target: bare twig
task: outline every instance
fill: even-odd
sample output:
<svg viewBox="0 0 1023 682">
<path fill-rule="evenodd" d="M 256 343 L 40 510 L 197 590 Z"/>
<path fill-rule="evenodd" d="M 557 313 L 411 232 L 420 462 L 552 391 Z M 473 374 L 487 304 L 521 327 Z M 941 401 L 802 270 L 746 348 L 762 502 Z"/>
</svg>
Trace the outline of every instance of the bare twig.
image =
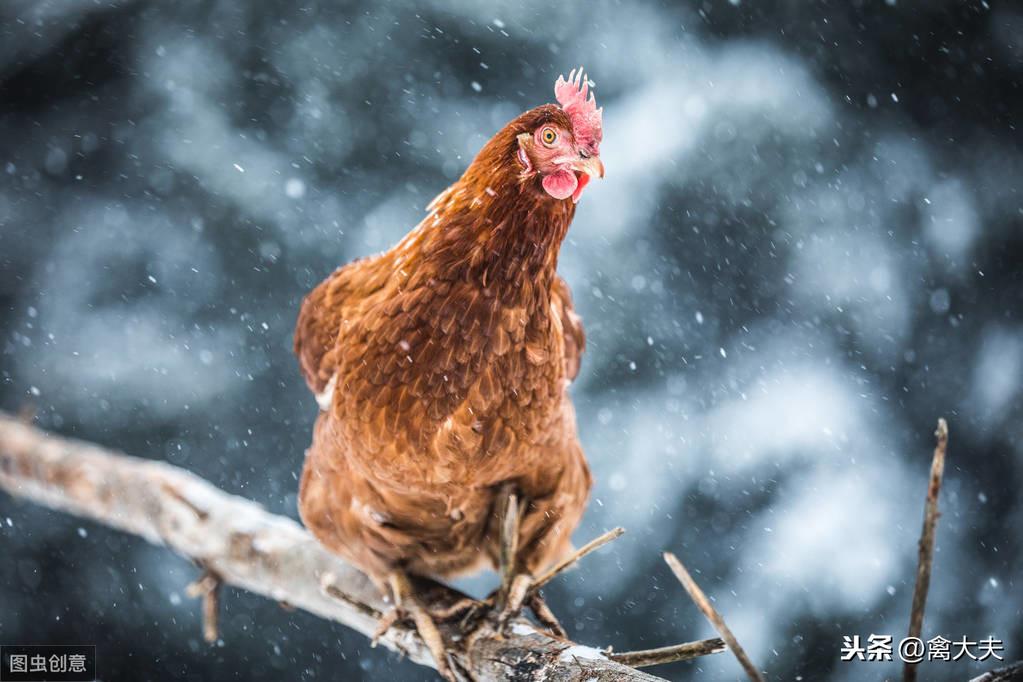
<svg viewBox="0 0 1023 682">
<path fill-rule="evenodd" d="M 687 660 L 706 655 L 722 652 L 727 648 L 725 641 L 719 638 L 713 638 L 647 650 L 641 650 L 609 654 L 610 659 L 634 668 L 653 666 Z"/>
<path fill-rule="evenodd" d="M 1018 682 L 1023 679 L 1023 661 L 1018 661 L 1003 667 L 989 671 L 971 679 L 970 682 Z"/>
<path fill-rule="evenodd" d="M 219 581 L 212 572 L 205 570 L 198 579 L 186 586 L 185 590 L 186 596 L 193 599 L 201 597 L 215 588 Z"/>
<path fill-rule="evenodd" d="M 221 583 L 217 581 L 213 588 L 203 595 L 203 628 L 204 638 L 207 643 L 215 643 L 219 638 L 219 607 Z"/>
<path fill-rule="evenodd" d="M 165 463 L 128 457 L 87 443 L 57 437 L 0 414 L 0 488 L 10 494 L 95 521 L 166 546 L 200 563 L 226 584 L 242 588 L 348 626 L 369 637 L 389 606 L 368 577 L 328 552 L 293 520 L 268 513 L 252 501 L 225 493 L 191 473 Z M 513 618 L 503 636 L 487 626 L 450 653 L 455 665 L 480 681 L 499 679 L 620 682 L 649 682 L 658 679 L 610 659 L 596 650 L 546 635 L 521 618 Z M 433 657 L 412 627 L 398 623 L 381 636 L 380 643 L 422 665 L 433 666 Z M 416 591 L 426 607 L 442 609 L 466 598 L 461 593 L 430 581 L 416 580 Z M 441 625 L 451 641 L 459 634 L 453 625 Z"/>
<path fill-rule="evenodd" d="M 558 575 L 572 566 L 584 557 L 599 548 L 624 534 L 624 528 L 617 527 L 596 538 L 577 550 L 569 556 L 563 559 L 546 571 L 532 583 L 531 591 L 537 591 Z"/>
<path fill-rule="evenodd" d="M 948 427 L 945 418 L 939 418 L 935 435 L 937 443 L 934 450 L 925 506 L 925 511 L 922 531 L 919 543 L 919 553 L 915 587 L 913 595 L 911 615 L 908 636 L 914 638 L 920 638 L 924 613 L 931 574 L 937 521 L 939 517 L 938 501 L 943 475 L 948 439 Z M 904 682 L 915 682 L 917 675 L 917 664 L 907 662 L 904 667 Z"/>
<path fill-rule="evenodd" d="M 203 598 L 203 630 L 204 638 L 207 643 L 215 643 L 219 638 L 219 606 L 220 590 L 222 582 L 213 570 L 205 569 L 200 578 L 186 587 L 186 595 L 192 598 Z"/>
<path fill-rule="evenodd" d="M 696 583 L 683 565 L 674 554 L 667 552 L 662 556 L 694 602 L 721 635 L 728 647 L 733 653 L 751 680 L 758 682 L 763 682 L 764 678 L 760 672 L 754 665 L 720 615 L 712 605 L 703 591 Z"/>
</svg>

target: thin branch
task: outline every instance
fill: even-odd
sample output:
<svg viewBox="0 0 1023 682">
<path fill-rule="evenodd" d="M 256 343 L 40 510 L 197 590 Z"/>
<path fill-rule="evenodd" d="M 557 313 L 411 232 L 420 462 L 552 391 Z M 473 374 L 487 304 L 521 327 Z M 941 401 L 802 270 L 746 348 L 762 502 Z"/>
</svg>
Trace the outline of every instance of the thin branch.
<svg viewBox="0 0 1023 682">
<path fill-rule="evenodd" d="M 91 444 L 57 437 L 0 414 L 0 490 L 53 508 L 84 517 L 168 547 L 213 572 L 223 582 L 299 608 L 329 620 L 342 623 L 369 637 L 389 607 L 369 578 L 326 550 L 293 520 L 271 514 L 249 500 L 225 493 L 193 474 L 168 464 L 117 454 Z M 621 682 L 648 682 L 659 679 L 614 661 L 596 650 L 546 635 L 523 618 L 514 618 L 503 636 L 485 624 L 472 638 L 463 638 L 451 655 L 456 665 L 480 681 L 500 679 Z M 422 665 L 434 665 L 428 649 L 412 628 L 399 623 L 382 635 L 380 643 Z M 466 596 L 431 581 L 416 579 L 416 593 L 430 610 L 447 608 Z M 441 625 L 449 642 L 458 640 L 457 625 Z"/>
<path fill-rule="evenodd" d="M 935 432 L 936 444 L 934 451 L 926 499 L 923 526 L 919 546 L 918 566 L 914 591 L 908 637 L 920 638 L 924 614 L 932 567 L 936 528 L 939 516 L 938 507 L 938 499 L 942 482 L 948 439 L 948 426 L 945 418 L 939 418 Z M 904 667 L 904 682 L 915 682 L 917 675 L 917 664 L 907 662 Z"/>
<path fill-rule="evenodd" d="M 971 679 L 970 682 L 1018 682 L 1023 679 L 1023 661 L 1018 661 L 1000 668 L 989 671 Z"/>
<path fill-rule="evenodd" d="M 211 644 L 216 642 L 219 638 L 219 610 L 220 590 L 222 582 L 218 576 L 212 570 L 206 569 L 199 579 L 187 586 L 185 592 L 191 598 L 203 598 L 203 628 L 204 640 Z"/>
<path fill-rule="evenodd" d="M 692 659 L 698 657 L 721 652 L 727 649 L 726 642 L 718 637 L 681 644 L 651 649 L 617 653 L 612 652 L 608 656 L 615 661 L 636 668 L 665 664 Z"/>
<path fill-rule="evenodd" d="M 720 615 L 712 605 L 703 591 L 696 583 L 683 565 L 674 554 L 667 552 L 663 555 L 668 565 L 694 602 L 721 635 L 751 680 L 758 682 L 764 682 L 764 678 L 760 672 L 754 665 Z"/>
<path fill-rule="evenodd" d="M 624 528 L 617 527 L 592 540 L 569 556 L 563 559 L 546 571 L 532 583 L 531 591 L 537 591 L 557 576 L 572 566 L 584 557 L 597 549 L 619 537 L 625 532 Z"/>
<path fill-rule="evenodd" d="M 205 641 L 211 644 L 216 642 L 219 638 L 219 608 L 221 583 L 218 581 L 203 597 L 203 632 Z"/>
</svg>

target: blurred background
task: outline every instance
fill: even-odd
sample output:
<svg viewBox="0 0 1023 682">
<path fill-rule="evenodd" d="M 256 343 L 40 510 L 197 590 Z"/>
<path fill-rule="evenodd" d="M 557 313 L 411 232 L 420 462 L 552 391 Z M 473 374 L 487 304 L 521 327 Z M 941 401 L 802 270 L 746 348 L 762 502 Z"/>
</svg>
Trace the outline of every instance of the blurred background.
<svg viewBox="0 0 1023 682">
<path fill-rule="evenodd" d="M 485 141 L 517 113 L 552 99 L 556 76 L 584 63 L 604 109 L 606 179 L 586 190 L 560 261 L 587 327 L 589 345 L 574 392 L 582 438 L 598 482 L 577 543 L 619 523 L 630 532 L 548 589 L 553 607 L 577 641 L 621 650 L 657 646 L 714 634 L 660 560 L 663 549 L 680 554 L 754 658 L 775 679 L 875 680 L 898 671 L 891 664 L 838 662 L 843 635 L 905 634 L 936 418 L 947 416 L 952 436 L 925 637 L 1001 637 L 1006 660 L 1023 658 L 1023 506 L 1017 493 L 1023 482 L 1023 135 L 1023 8 L 1013 3 L 744 0 L 646 4 L 444 0 L 388 2 L 8 0 L 0 6 L 0 409 L 34 406 L 43 427 L 191 469 L 223 488 L 295 518 L 297 479 L 316 410 L 289 349 L 301 297 L 341 262 L 386 249 L 420 220 L 428 201 L 456 178 Z M 0 642 L 97 643 L 102 679 L 431 679 L 431 675 L 338 626 L 233 589 L 224 598 L 220 645 L 201 641 L 200 609 L 182 593 L 197 571 L 180 557 L 102 527 L 0 495 Z M 741 673 L 731 656 L 721 655 L 651 671 L 675 680 L 736 679 Z M 928 664 L 924 680 L 965 680 L 998 661 Z M 479 594 L 493 584 L 492 576 L 463 585 Z"/>
</svg>

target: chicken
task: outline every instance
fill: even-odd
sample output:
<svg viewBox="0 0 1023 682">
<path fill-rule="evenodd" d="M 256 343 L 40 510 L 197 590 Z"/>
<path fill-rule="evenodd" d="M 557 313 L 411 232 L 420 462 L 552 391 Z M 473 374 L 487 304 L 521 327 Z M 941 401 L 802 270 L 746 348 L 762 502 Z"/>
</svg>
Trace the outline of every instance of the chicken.
<svg viewBox="0 0 1023 682">
<path fill-rule="evenodd" d="M 389 251 L 342 266 L 312 291 L 300 307 L 294 346 L 303 374 L 320 407 L 301 479 L 298 509 L 306 526 L 324 546 L 361 568 L 411 616 L 433 652 L 440 673 L 450 675 L 432 623 L 410 592 L 408 574 L 447 578 L 500 563 L 503 493 L 515 499 L 510 575 L 523 577 L 521 584 L 566 553 L 589 496 L 591 477 L 579 440 L 568 386 L 578 373 L 586 339 L 567 284 L 556 272 L 558 253 L 585 185 L 605 172 L 599 156 L 602 117 L 581 68 L 555 84 L 556 104 L 546 104 L 521 114 L 498 132 L 481 150 L 460 179 L 429 203 L 427 217 Z"/>
</svg>

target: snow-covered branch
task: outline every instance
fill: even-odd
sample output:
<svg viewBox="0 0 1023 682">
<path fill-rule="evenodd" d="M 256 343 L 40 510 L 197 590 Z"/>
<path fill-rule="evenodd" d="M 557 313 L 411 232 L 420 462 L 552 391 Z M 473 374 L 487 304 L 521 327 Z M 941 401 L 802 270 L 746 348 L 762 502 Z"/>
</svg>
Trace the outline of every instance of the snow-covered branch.
<svg viewBox="0 0 1023 682">
<path fill-rule="evenodd" d="M 209 585 L 196 593 L 215 595 L 220 582 L 236 586 L 343 624 L 371 637 L 388 605 L 366 576 L 323 549 L 304 529 L 290 519 L 271 514 L 253 502 L 224 492 L 197 476 L 167 463 L 130 457 L 88 443 L 57 437 L 0 413 L 0 487 L 11 494 L 125 531 L 172 549 L 202 566 Z M 514 620 L 506 637 L 487 629 L 464 640 L 453 655 L 458 666 L 475 679 L 642 681 L 659 679 L 617 662 L 597 650 L 543 634 L 524 619 Z M 433 666 L 433 658 L 414 630 L 398 625 L 381 637 L 381 643 L 422 665 Z M 424 583 L 420 592 L 430 608 L 440 610 L 465 596 L 440 584 Z M 703 653 L 724 649 L 717 639 Z M 452 630 L 446 634 L 457 640 L 460 634 Z M 215 610 L 215 598 L 206 604 Z"/>
</svg>

